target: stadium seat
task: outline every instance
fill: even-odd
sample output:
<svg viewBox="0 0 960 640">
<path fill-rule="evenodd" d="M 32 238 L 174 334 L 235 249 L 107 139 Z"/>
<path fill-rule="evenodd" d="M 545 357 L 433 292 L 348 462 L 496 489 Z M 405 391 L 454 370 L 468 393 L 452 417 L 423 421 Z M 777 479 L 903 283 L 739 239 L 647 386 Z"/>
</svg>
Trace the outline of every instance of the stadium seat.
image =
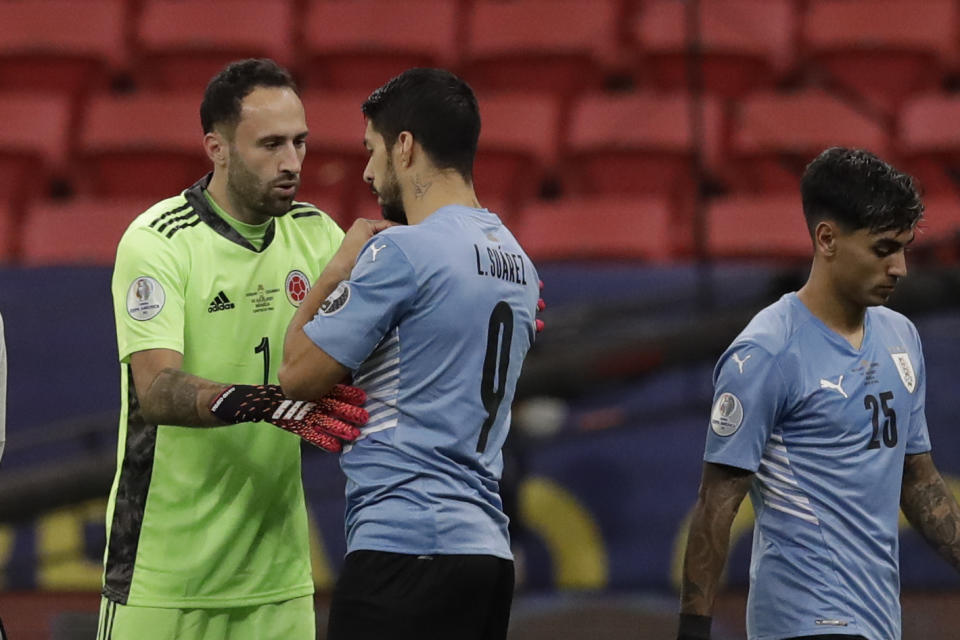
<svg viewBox="0 0 960 640">
<path fill-rule="evenodd" d="M 923 218 L 918 226 L 918 231 L 915 242 L 919 246 L 940 244 L 960 241 L 960 197 L 954 194 L 938 194 L 924 199 L 926 208 Z"/>
<path fill-rule="evenodd" d="M 368 91 L 307 91 L 302 96 L 310 133 L 307 146 L 308 150 L 301 173 L 301 187 L 297 199 L 311 202 L 328 213 L 342 225 L 347 225 L 355 216 L 355 208 L 366 204 L 368 209 L 376 207 L 376 201 L 362 177 L 368 156 L 363 146 L 365 123 L 361 108 Z"/>
<path fill-rule="evenodd" d="M 67 97 L 43 93 L 0 93 L 0 202 L 25 199 L 48 192 L 51 178 L 64 174 L 69 147 L 71 112 L 70 101 Z"/>
<path fill-rule="evenodd" d="M 154 203 L 141 197 L 120 199 L 82 198 L 64 202 L 40 200 L 33 203 L 28 209 L 24 224 L 22 262 L 27 265 L 101 264 L 112 265 L 115 258 L 117 245 L 124 231 L 134 218 Z"/>
<path fill-rule="evenodd" d="M 616 54 L 618 6 L 617 0 L 518 0 L 507 2 L 496 0 L 476 0 L 472 4 L 462 70 L 463 77 L 477 90 L 523 90 L 554 93 L 567 97 L 584 89 L 601 87 L 606 66 L 612 64 Z"/>
<path fill-rule="evenodd" d="M 807 163 L 823 150 L 832 146 L 865 148 L 882 157 L 888 157 L 890 142 L 884 127 L 837 98 L 820 91 L 807 91 L 794 94 L 766 93 L 753 94 L 733 106 L 730 149 L 725 163 L 724 178 L 735 190 L 749 192 L 797 192 L 801 174 Z"/>
<path fill-rule="evenodd" d="M 124 18 L 124 3 L 118 0 L 33 0 L 26 2 L 0 2 L 0 89 L 50 91 L 80 99 L 88 91 L 106 87 L 113 73 L 126 64 L 126 48 L 123 30 Z"/>
<path fill-rule="evenodd" d="M 821 66 L 831 81 L 853 92 L 884 113 L 891 115 L 903 98 L 918 91 L 935 87 L 947 68 L 953 65 L 957 52 L 958 5 L 952 0 L 925 0 L 921 4 L 911 0 L 809 0 L 804 18 L 803 39 L 809 65 Z"/>
<path fill-rule="evenodd" d="M 763 258 L 808 260 L 812 254 L 812 245 L 804 220 L 799 192 L 791 195 L 739 195 L 716 200 L 709 205 L 707 212 L 707 251 L 711 256 L 719 258 Z"/>
<path fill-rule="evenodd" d="M 664 262 L 672 256 L 671 225 L 671 209 L 667 199 L 653 196 L 641 197 L 602 196 L 564 199 L 557 201 L 538 201 L 530 204 L 522 210 L 519 221 L 511 228 L 525 250 L 534 261 L 601 259 L 630 259 Z"/>
<path fill-rule="evenodd" d="M 364 90 L 368 93 L 405 69 L 413 67 L 436 66 L 450 67 L 454 65 L 457 47 L 457 3 L 446 0 L 352 0 L 348 1 L 326 0 L 313 0 L 307 7 L 299 66 L 300 75 L 306 87 L 315 88 L 323 87 Z"/>
<path fill-rule="evenodd" d="M 11 204 L 0 198 L 0 265 L 6 264 L 12 262 L 16 254 L 17 245 L 19 244 L 19 231 L 18 227 Z M 2 169 L 0 169 L 0 176 L 2 176 Z"/>
<path fill-rule="evenodd" d="M 736 98 L 757 87 L 771 86 L 788 71 L 795 58 L 794 48 L 796 19 L 792 0 L 716 0 L 700 3 L 700 37 L 703 65 L 703 81 L 705 89 L 712 94 L 728 98 Z M 689 4 L 672 0 L 653 0 L 642 3 L 633 21 L 633 37 L 639 49 L 639 74 L 661 89 L 686 89 L 690 82 L 687 71 L 689 42 L 686 11 Z"/>
<path fill-rule="evenodd" d="M 562 164 L 563 189 L 577 194 L 624 193 L 652 193 L 672 195 L 693 192 L 695 139 L 692 130 L 691 117 L 694 106 L 688 96 L 681 94 L 638 93 L 622 96 L 597 94 L 584 96 L 573 105 Z M 722 114 L 719 102 L 708 98 L 703 104 L 704 146 L 710 165 L 716 161 L 721 139 Z"/>
<path fill-rule="evenodd" d="M 203 136 L 198 113 L 198 97 L 194 92 L 183 94 L 141 94 L 123 97 L 102 95 L 92 98 L 82 128 L 75 170 L 80 191 L 105 196 L 139 196 L 157 199 L 174 195 L 192 184 L 212 168 L 203 151 L 202 142 Z"/>
<path fill-rule="evenodd" d="M 960 195 L 960 98 L 938 94 L 928 94 L 911 99 L 902 106 L 899 116 L 896 139 L 897 153 L 903 160 L 903 168 L 918 179 L 925 192 L 930 193 L 946 192 Z"/>
<path fill-rule="evenodd" d="M 250 57 L 269 57 L 286 66 L 293 63 L 293 17 L 291 0 L 215 0 L 193 1 L 171 0 L 146 0 L 138 25 L 137 82 L 152 89 L 175 89 L 192 91 L 195 96 L 200 96 L 210 78 L 231 60 Z"/>
<path fill-rule="evenodd" d="M 523 93 L 482 93 L 478 96 L 482 125 L 477 156 L 474 168 L 474 182 L 478 195 L 482 198 L 494 197 L 502 201 L 512 211 L 522 203 L 537 196 L 547 172 L 554 167 L 557 157 L 560 122 L 560 104 L 552 96 Z"/>
</svg>

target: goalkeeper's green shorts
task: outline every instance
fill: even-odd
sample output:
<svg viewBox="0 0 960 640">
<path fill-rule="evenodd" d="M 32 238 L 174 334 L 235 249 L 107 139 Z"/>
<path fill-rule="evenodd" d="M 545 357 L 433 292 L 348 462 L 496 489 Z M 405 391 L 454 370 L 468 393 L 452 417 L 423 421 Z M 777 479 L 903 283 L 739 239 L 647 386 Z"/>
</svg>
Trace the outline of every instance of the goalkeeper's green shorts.
<svg viewBox="0 0 960 640">
<path fill-rule="evenodd" d="M 177 609 L 120 605 L 103 597 L 101 601 L 97 640 L 316 640 L 316 624 L 312 596 L 304 596 L 283 602 L 246 607 Z"/>
</svg>

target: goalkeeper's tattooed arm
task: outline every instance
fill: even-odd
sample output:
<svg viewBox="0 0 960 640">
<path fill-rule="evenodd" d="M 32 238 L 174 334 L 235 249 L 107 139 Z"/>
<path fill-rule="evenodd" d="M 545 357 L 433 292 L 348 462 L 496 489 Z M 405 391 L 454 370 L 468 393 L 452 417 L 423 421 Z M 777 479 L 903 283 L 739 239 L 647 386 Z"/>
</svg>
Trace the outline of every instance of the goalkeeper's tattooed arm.
<svg viewBox="0 0 960 640">
<path fill-rule="evenodd" d="M 935 466 L 929 453 L 906 455 L 905 459 L 901 497 L 901 508 L 912 526 L 932 545 L 934 549 L 956 569 L 960 572 L 960 506 Z"/>
<path fill-rule="evenodd" d="M 709 619 L 703 624 L 690 624 L 704 621 L 698 619 L 710 616 L 722 572 L 727 559 L 730 530 L 733 520 L 750 484 L 753 475 L 750 471 L 705 462 L 697 500 L 691 521 L 684 558 L 681 592 L 681 632 L 678 637 L 685 638 L 709 638 Z M 698 631 L 692 634 L 687 630 L 692 627 Z M 707 632 L 701 632 L 705 625 Z"/>
<path fill-rule="evenodd" d="M 226 425 L 209 410 L 210 403 L 229 385 L 204 379 L 182 370 L 182 354 L 168 349 L 150 349 L 131 354 L 130 362 L 133 380 L 144 418 L 153 424 L 169 424 L 193 427 L 212 427 Z"/>
</svg>

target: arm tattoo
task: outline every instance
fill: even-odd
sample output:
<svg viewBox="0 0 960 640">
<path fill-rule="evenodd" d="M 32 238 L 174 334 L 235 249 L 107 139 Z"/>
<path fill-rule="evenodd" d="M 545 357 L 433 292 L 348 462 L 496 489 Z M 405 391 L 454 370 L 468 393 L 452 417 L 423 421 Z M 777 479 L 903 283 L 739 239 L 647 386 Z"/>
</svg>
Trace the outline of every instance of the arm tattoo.
<svg viewBox="0 0 960 640">
<path fill-rule="evenodd" d="M 934 465 L 929 453 L 906 456 L 901 499 L 901 508 L 912 525 L 931 545 L 934 549 L 956 569 L 960 572 L 960 506 Z"/>
<path fill-rule="evenodd" d="M 706 463 L 697 502 L 693 513 L 685 552 L 681 590 L 681 613 L 709 616 L 727 557 L 731 525 L 752 479 L 752 473 L 743 470 Z"/>
<path fill-rule="evenodd" d="M 427 192 L 432 185 L 432 182 L 423 182 L 419 174 L 416 174 L 414 178 L 415 197 L 419 200 L 424 198 Z"/>
<path fill-rule="evenodd" d="M 141 400 L 144 416 L 149 420 L 158 424 L 168 424 L 193 427 L 202 427 L 219 426 L 223 424 L 210 412 L 208 407 L 218 393 L 227 386 L 222 384 L 203 379 L 178 369 L 168 368 L 163 370 L 157 375 L 146 394 Z"/>
</svg>

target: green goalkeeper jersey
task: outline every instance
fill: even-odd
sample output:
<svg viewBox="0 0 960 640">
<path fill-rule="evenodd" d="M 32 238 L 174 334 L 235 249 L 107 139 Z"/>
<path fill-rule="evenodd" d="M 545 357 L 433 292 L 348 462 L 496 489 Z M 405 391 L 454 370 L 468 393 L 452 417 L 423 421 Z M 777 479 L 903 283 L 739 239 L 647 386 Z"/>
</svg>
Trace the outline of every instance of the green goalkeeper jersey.
<svg viewBox="0 0 960 640">
<path fill-rule="evenodd" d="M 217 428 L 196 428 L 150 424 L 142 415 L 128 363 L 132 352 L 163 347 L 183 353 L 183 370 L 200 377 L 224 383 L 260 384 L 276 382 L 285 330 L 297 306 L 340 244 L 344 232 L 325 214 L 308 204 L 295 203 L 287 214 L 270 221 L 259 240 L 252 243 L 214 209 L 205 192 L 209 176 L 177 196 L 157 203 L 134 220 L 119 243 L 112 285 L 121 369 L 122 398 L 117 469 L 108 505 L 103 595 L 114 601 L 129 605 L 188 608 L 248 606 L 285 600 L 313 593 L 306 513 L 300 469 L 300 438 L 266 423 L 248 423 Z"/>
</svg>

